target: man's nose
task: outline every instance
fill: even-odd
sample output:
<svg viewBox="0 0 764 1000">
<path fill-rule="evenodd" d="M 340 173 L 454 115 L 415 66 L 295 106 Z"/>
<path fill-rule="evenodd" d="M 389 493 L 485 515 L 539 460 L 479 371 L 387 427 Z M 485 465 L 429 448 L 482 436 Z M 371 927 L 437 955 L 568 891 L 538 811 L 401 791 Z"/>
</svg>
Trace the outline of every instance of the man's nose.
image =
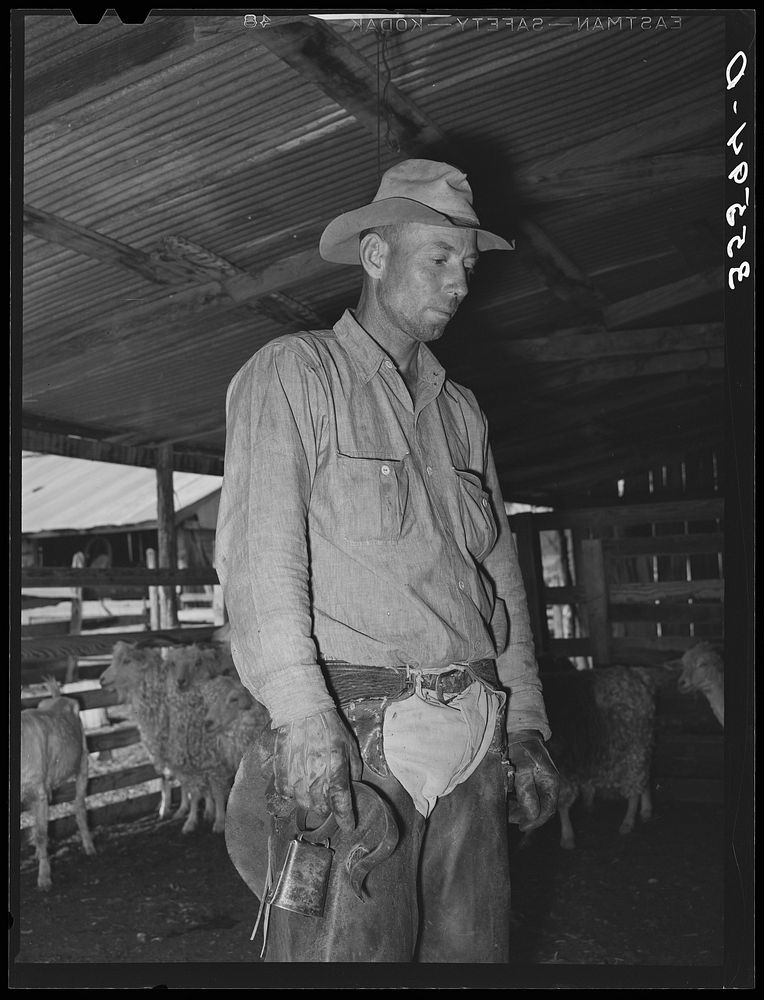
<svg viewBox="0 0 764 1000">
<path fill-rule="evenodd" d="M 468 272 L 461 264 L 457 264 L 450 270 L 447 287 L 449 293 L 455 296 L 460 301 L 468 294 Z"/>
</svg>

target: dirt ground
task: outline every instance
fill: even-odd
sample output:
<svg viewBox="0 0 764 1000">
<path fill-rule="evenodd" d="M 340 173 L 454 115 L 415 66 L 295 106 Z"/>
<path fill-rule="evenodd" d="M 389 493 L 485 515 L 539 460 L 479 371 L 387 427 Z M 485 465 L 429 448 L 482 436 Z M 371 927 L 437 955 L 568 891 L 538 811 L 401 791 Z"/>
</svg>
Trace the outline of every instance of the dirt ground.
<svg viewBox="0 0 764 1000">
<path fill-rule="evenodd" d="M 11 913 L 11 983 L 21 988 L 123 987 L 266 988 L 274 975 L 279 985 L 315 985 L 320 976 L 302 984 L 305 969 L 270 966 L 259 961 L 261 937 L 249 941 L 259 902 L 240 879 L 228 858 L 223 837 L 202 826 L 191 835 L 182 835 L 179 821 L 147 817 L 128 823 L 95 827 L 96 857 L 85 857 L 75 836 L 53 843 L 53 889 L 47 894 L 36 889 L 36 867 L 31 846 L 22 843 L 17 902 Z M 598 801 L 589 815 L 576 805 L 577 848 L 567 852 L 558 847 L 558 822 L 549 822 L 526 847 L 513 840 L 512 961 L 501 970 L 501 988 L 553 984 L 558 988 L 574 988 L 588 972 L 605 971 L 609 984 L 634 989 L 637 985 L 702 987 L 720 983 L 724 940 L 724 824 L 721 806 L 656 802 L 655 818 L 624 837 L 616 832 L 624 809 L 618 802 Z M 410 974 L 424 987 L 488 985 L 489 969 L 429 967 L 399 972 L 406 986 Z M 377 988 L 400 967 L 374 966 L 372 988 Z M 351 988 L 364 970 L 354 966 L 339 988 Z"/>
</svg>

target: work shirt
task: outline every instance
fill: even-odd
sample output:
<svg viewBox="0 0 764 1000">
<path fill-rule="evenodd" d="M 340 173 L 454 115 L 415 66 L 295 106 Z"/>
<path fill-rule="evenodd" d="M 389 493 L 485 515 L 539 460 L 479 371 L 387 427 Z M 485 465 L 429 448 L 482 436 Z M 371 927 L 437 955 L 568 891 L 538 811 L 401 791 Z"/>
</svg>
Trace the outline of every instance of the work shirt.
<svg viewBox="0 0 764 1000">
<path fill-rule="evenodd" d="M 509 691 L 507 729 L 536 729 L 549 738 L 523 583 L 488 441 L 486 421 L 472 393 L 446 377 L 444 369 L 424 343 L 419 346 L 415 405 L 393 361 L 347 310 L 331 330 L 304 332 L 277 338 L 258 351 L 234 377 L 228 389 L 225 466 L 216 537 L 216 565 L 231 625 L 232 655 L 243 682 L 270 711 L 274 727 L 336 706 L 326 687 L 319 664 L 326 659 L 431 670 L 485 658 L 496 659 L 500 682 Z"/>
</svg>

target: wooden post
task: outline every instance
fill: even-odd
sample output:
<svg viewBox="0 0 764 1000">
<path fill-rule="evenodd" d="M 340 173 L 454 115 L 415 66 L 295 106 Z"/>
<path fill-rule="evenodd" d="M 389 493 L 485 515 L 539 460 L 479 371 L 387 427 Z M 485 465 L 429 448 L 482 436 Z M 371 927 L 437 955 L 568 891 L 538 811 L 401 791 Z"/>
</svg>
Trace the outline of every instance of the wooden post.
<svg viewBox="0 0 764 1000">
<path fill-rule="evenodd" d="M 72 587 L 69 634 L 76 635 L 81 634 L 82 620 L 82 601 L 83 591 L 82 587 Z M 78 661 L 76 657 L 70 654 L 67 658 L 66 675 L 66 682 L 70 683 L 76 678 L 77 674 Z M 79 550 L 73 555 L 71 567 L 82 569 L 86 564 L 85 554 Z"/>
<path fill-rule="evenodd" d="M 159 594 L 157 586 L 149 586 L 149 618 L 151 631 L 157 631 L 160 627 L 160 617 Z M 157 569 L 157 563 L 156 550 L 150 548 L 146 550 L 146 564 L 148 569 Z"/>
<path fill-rule="evenodd" d="M 582 539 L 580 551 L 581 556 L 578 577 L 580 583 L 584 588 L 586 618 L 595 666 L 604 666 L 610 663 L 610 642 L 608 614 L 608 595 L 602 543 L 601 539 Z"/>
<path fill-rule="evenodd" d="M 81 586 L 79 587 L 73 587 L 71 593 L 71 614 L 69 632 L 71 634 L 80 634 L 82 623 L 82 602 L 83 590 Z M 75 554 L 72 559 L 71 567 L 80 569 L 85 568 L 86 562 L 84 553 L 80 551 Z"/>
<path fill-rule="evenodd" d="M 172 445 L 164 445 L 157 449 L 157 516 L 158 560 L 159 568 L 177 568 L 177 550 L 173 488 L 173 458 Z M 159 587 L 160 621 L 162 628 L 172 628 L 178 625 L 176 594 L 175 587 L 167 585 Z"/>
<path fill-rule="evenodd" d="M 533 513 L 513 514 L 510 524 L 515 538 L 521 572 L 525 586 L 531 626 L 534 638 L 537 657 L 541 657 L 548 650 L 548 629 L 544 596 L 544 585 L 542 561 L 538 532 L 533 522 Z"/>
</svg>

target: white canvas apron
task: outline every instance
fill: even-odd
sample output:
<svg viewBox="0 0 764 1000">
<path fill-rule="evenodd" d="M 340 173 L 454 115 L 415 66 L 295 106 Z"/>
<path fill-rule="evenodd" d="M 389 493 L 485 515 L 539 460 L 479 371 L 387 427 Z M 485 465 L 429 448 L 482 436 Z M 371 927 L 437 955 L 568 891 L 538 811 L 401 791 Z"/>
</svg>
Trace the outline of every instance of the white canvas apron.
<svg viewBox="0 0 764 1000">
<path fill-rule="evenodd" d="M 497 718 L 506 700 L 506 694 L 490 689 L 476 681 L 451 700 L 447 705 L 416 695 L 390 705 L 385 714 L 383 724 L 384 755 L 390 770 L 411 796 L 418 811 L 427 818 L 438 798 L 446 795 L 473 773 L 484 757 L 493 737 Z"/>
</svg>

